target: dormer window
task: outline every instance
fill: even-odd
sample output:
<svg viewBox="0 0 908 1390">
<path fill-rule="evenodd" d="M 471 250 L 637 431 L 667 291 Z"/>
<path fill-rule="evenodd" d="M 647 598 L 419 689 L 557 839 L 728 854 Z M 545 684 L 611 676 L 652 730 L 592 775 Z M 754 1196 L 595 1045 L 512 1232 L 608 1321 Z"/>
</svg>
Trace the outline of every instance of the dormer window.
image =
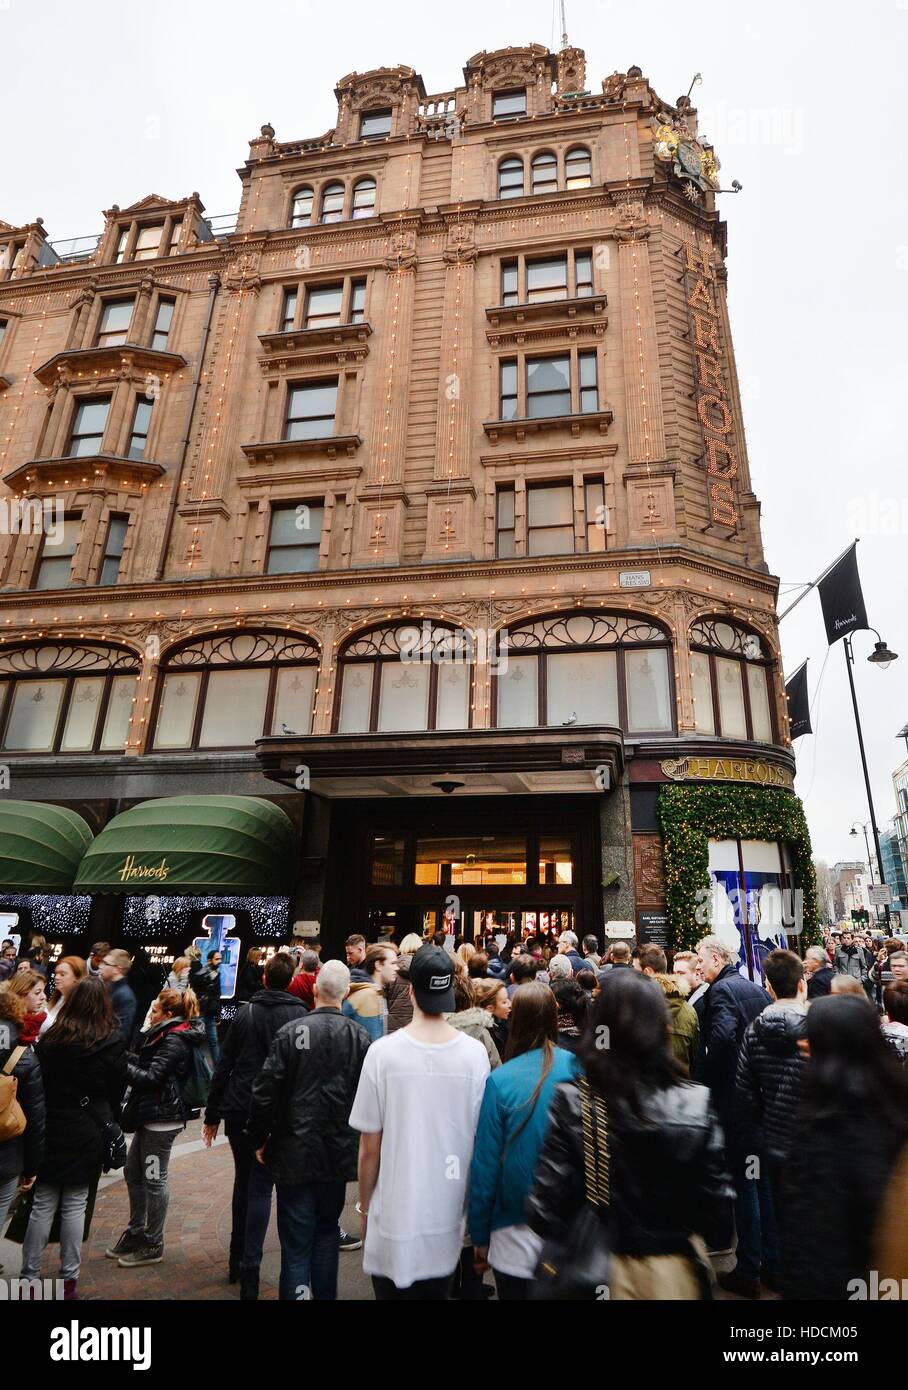
<svg viewBox="0 0 908 1390">
<path fill-rule="evenodd" d="M 375 139 L 389 136 L 391 132 L 392 114 L 392 108 L 378 108 L 362 113 L 360 123 L 360 139 Z"/>
<path fill-rule="evenodd" d="M 163 223 L 157 223 L 139 229 L 132 259 L 136 261 L 141 261 L 155 259 L 159 257 L 161 240 L 163 232 Z"/>
<path fill-rule="evenodd" d="M 114 259 L 115 264 L 151 260 L 176 254 L 183 227 L 183 217 L 167 217 L 162 220 L 143 224 L 134 221 L 119 230 Z"/>
<path fill-rule="evenodd" d="M 493 92 L 492 105 L 492 119 L 518 119 L 527 115 L 527 103 L 526 88 Z"/>
</svg>

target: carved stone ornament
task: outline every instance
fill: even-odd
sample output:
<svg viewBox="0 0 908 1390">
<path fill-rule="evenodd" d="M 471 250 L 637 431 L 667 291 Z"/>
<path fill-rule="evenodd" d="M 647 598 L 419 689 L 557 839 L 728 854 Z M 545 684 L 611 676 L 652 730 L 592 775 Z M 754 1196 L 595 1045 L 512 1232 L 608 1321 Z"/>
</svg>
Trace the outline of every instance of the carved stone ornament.
<svg viewBox="0 0 908 1390">
<path fill-rule="evenodd" d="M 260 257 L 244 251 L 232 259 L 228 264 L 225 275 L 225 283 L 228 289 L 258 289 L 262 285 L 259 275 Z"/>
<path fill-rule="evenodd" d="M 487 90 L 495 88 L 518 87 L 534 80 L 536 73 L 536 63 L 533 57 L 523 57 L 516 55 L 487 61 L 482 68 L 482 85 Z"/>
<path fill-rule="evenodd" d="M 693 202 L 700 202 L 702 192 L 718 190 L 720 185 L 719 174 L 720 164 L 711 146 L 696 139 L 683 116 L 673 116 L 663 110 L 651 119 L 654 154 L 657 160 L 671 164 L 673 175 L 685 184 L 684 193 Z"/>
<path fill-rule="evenodd" d="M 477 250 L 475 242 L 475 228 L 473 223 L 461 223 L 449 225 L 447 244 L 444 251 L 444 260 L 448 263 L 462 263 L 475 261 L 477 256 Z"/>
</svg>

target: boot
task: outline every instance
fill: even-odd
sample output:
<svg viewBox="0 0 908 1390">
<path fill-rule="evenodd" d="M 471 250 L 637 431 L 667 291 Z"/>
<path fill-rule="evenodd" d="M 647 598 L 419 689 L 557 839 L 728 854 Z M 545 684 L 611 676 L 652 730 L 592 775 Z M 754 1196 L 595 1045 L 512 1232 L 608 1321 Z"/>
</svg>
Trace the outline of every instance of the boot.
<svg viewBox="0 0 908 1390">
<path fill-rule="evenodd" d="M 240 1292 L 240 1301 L 256 1301 L 259 1297 L 259 1267 L 243 1268 L 241 1267 L 239 1272 Z"/>
<path fill-rule="evenodd" d="M 240 1279 L 241 1269 L 240 1258 L 231 1254 L 229 1258 L 228 1283 L 232 1285 L 236 1283 Z"/>
<path fill-rule="evenodd" d="M 64 1301 L 78 1301 L 77 1284 L 77 1278 L 64 1279 Z"/>
</svg>

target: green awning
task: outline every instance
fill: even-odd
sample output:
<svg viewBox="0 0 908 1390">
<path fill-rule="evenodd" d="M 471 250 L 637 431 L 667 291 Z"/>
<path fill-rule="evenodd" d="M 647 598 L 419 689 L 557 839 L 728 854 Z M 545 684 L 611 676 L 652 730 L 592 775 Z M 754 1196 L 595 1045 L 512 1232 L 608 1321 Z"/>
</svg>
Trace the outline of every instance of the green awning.
<svg viewBox="0 0 908 1390">
<path fill-rule="evenodd" d="M 164 893 L 199 894 L 283 895 L 291 890 L 296 854 L 293 824 L 280 807 L 257 797 L 205 795 L 162 798 L 146 801 L 115 817 L 97 836 L 81 863 L 76 882 L 77 890 L 86 893 L 112 892 L 144 896 Z"/>
<path fill-rule="evenodd" d="M 74 811 L 50 804 L 0 798 L 0 895 L 18 893 L 66 894 L 71 892 L 80 862 L 92 842 L 93 834 L 85 820 Z"/>
</svg>

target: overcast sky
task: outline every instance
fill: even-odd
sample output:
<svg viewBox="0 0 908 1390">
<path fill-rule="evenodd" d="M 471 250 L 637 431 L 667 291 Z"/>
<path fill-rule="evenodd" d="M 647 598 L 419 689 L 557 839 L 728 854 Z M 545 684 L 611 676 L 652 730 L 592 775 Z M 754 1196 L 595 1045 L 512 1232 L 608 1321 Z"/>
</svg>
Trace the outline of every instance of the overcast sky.
<svg viewBox="0 0 908 1390">
<path fill-rule="evenodd" d="M 856 536 L 868 617 L 902 659 L 884 673 L 866 663 L 873 636 L 858 634 L 856 677 L 880 828 L 895 814 L 890 773 L 907 752 L 894 735 L 908 720 L 908 633 L 906 629 L 906 444 L 908 225 L 904 113 L 908 0 L 767 0 L 753 4 L 568 0 L 569 38 L 587 53 L 587 86 L 596 91 L 603 76 L 637 63 L 666 101 L 686 91 L 697 70 L 704 80 L 694 91 L 703 135 L 716 145 L 725 187 L 736 177 L 745 191 L 720 199 L 729 227 L 730 300 L 754 488 L 761 501 L 767 562 L 785 585 L 811 580 Z M 42 215 L 52 240 L 96 233 L 103 209 L 154 193 L 177 199 L 197 189 L 210 214 L 235 211 L 240 193 L 236 173 L 262 123 L 271 121 L 280 141 L 320 134 L 335 123 L 334 82 L 349 72 L 402 63 L 421 72 L 429 93 L 457 86 L 464 61 L 478 50 L 536 41 L 557 46 L 550 1 L 446 4 L 302 3 L 268 0 L 253 6 L 231 0 L 0 1 L 0 129 L 0 218 L 17 225 Z M 815 592 L 781 625 L 787 674 L 808 656 L 815 735 L 798 741 L 798 790 L 805 800 L 816 854 L 831 861 L 856 857 L 851 822 L 869 820 L 840 642 L 828 655 Z"/>
</svg>

